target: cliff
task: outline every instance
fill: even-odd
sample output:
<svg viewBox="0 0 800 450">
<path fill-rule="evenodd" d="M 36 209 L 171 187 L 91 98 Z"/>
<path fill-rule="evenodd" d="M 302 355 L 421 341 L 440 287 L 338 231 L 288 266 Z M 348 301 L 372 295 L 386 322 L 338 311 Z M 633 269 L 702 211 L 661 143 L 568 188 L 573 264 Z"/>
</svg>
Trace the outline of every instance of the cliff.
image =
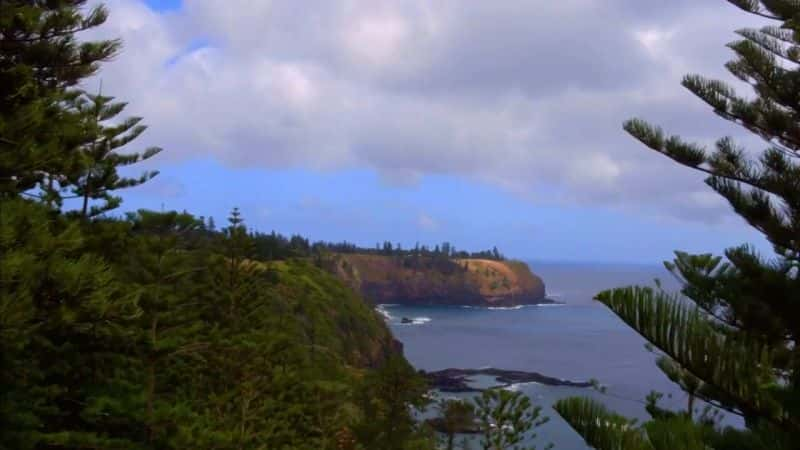
<svg viewBox="0 0 800 450">
<path fill-rule="evenodd" d="M 460 305 L 487 306 L 513 306 L 525 304 L 550 303 L 545 297 L 545 287 L 541 278 L 532 273 L 526 263 L 515 261 L 498 261 L 482 259 L 451 259 L 432 257 L 404 257 L 362 254 L 339 254 L 334 257 L 334 273 L 366 298 L 377 304 Z"/>
</svg>

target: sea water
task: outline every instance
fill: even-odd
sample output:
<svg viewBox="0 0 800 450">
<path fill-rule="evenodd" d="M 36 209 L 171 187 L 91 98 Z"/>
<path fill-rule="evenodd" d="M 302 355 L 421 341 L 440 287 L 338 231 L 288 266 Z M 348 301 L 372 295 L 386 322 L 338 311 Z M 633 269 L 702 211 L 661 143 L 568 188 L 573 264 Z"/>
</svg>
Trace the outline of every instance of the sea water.
<svg viewBox="0 0 800 450">
<path fill-rule="evenodd" d="M 490 367 L 538 372 L 548 376 L 577 381 L 595 379 L 606 388 L 605 393 L 592 388 L 555 387 L 531 383 L 510 386 L 529 396 L 550 418 L 549 422 L 537 430 L 538 437 L 530 442 L 540 448 L 553 441 L 557 449 L 581 450 L 589 447 L 550 406 L 558 399 L 573 396 L 588 396 L 600 400 L 613 410 L 629 417 L 646 420 L 648 416 L 644 407 L 645 396 L 652 390 L 664 393 L 663 407 L 684 408 L 688 397 L 655 366 L 656 356 L 645 348 L 645 340 L 592 297 L 604 289 L 635 284 L 651 286 L 657 277 L 666 289 L 675 289 L 679 286 L 664 269 L 658 266 L 541 263 L 530 262 L 531 269 L 544 279 L 548 297 L 564 303 L 560 305 L 536 305 L 512 308 L 438 307 L 419 307 L 384 305 L 380 307 L 395 335 L 404 345 L 405 356 L 416 368 L 430 371 L 451 368 L 479 368 Z M 476 394 L 447 394 L 465 399 Z M 401 324 L 402 317 L 411 318 L 412 324 Z"/>
</svg>

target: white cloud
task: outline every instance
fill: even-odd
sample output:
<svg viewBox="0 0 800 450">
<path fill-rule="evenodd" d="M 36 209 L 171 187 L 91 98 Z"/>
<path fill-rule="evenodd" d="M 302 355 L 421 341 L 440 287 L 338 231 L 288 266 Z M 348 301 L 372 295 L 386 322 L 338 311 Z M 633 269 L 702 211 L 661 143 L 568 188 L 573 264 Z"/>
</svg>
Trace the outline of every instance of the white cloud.
<svg viewBox="0 0 800 450">
<path fill-rule="evenodd" d="M 634 37 L 647 51 L 652 57 L 662 57 L 667 50 L 666 46 L 675 34 L 674 30 L 665 31 L 663 30 L 650 28 L 634 32 Z"/>
<path fill-rule="evenodd" d="M 357 62 L 378 66 L 388 65 L 399 61 L 404 40 L 408 39 L 410 32 L 404 20 L 397 15 L 384 14 L 380 15 L 362 17 L 357 20 L 346 30 L 345 39 L 348 49 Z"/>
<path fill-rule="evenodd" d="M 575 184 L 584 184 L 597 187 L 599 185 L 605 186 L 612 185 L 620 175 L 622 171 L 619 165 L 607 154 L 591 154 L 586 157 L 581 157 L 576 160 L 571 162 L 569 169 L 569 177 Z"/>
<path fill-rule="evenodd" d="M 286 0 L 260 1 L 187 0 L 180 11 L 157 15 L 137 0 L 110 0 L 111 19 L 100 34 L 124 39 L 125 51 L 102 71 L 104 90 L 130 102 L 129 113 L 143 116 L 151 127 L 141 143 L 165 146 L 164 158 L 177 159 L 210 155 L 232 166 L 339 168 L 370 168 L 393 185 L 412 185 L 427 174 L 450 174 L 482 180 L 541 201 L 601 204 L 643 211 L 673 212 L 676 217 L 719 217 L 721 209 L 697 198 L 701 178 L 644 148 L 621 130 L 622 121 L 633 116 L 644 116 L 688 137 L 706 140 L 741 131 L 721 123 L 703 104 L 680 88 L 680 77 L 688 70 L 719 76 L 729 55 L 724 46 L 739 26 L 757 23 L 734 7 L 678 0 L 645 8 L 636 0 L 506 1 L 502 2 L 402 0 L 392 1 L 359 0 L 294 2 Z"/>
</svg>

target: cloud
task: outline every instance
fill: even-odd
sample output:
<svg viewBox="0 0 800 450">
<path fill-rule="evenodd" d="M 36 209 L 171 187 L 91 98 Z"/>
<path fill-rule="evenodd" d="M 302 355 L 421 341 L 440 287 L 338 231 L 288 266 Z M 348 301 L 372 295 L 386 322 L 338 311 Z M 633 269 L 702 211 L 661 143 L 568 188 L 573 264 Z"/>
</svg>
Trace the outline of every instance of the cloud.
<svg viewBox="0 0 800 450">
<path fill-rule="evenodd" d="M 424 213 L 419 213 L 417 220 L 417 225 L 421 230 L 428 231 L 435 231 L 439 229 L 439 223 L 434 219 L 430 216 Z"/>
<path fill-rule="evenodd" d="M 141 143 L 162 145 L 167 150 L 161 160 L 212 156 L 232 167 L 300 167 L 327 170 L 369 168 L 391 185 L 412 186 L 428 174 L 449 174 L 491 183 L 538 202 L 600 205 L 689 220 L 716 221 L 729 215 L 724 203 L 710 203 L 701 177 L 647 150 L 621 130 L 622 121 L 633 116 L 649 119 L 687 137 L 708 143 L 725 134 L 743 135 L 742 131 L 715 118 L 710 109 L 679 87 L 680 79 L 688 71 L 724 77 L 722 65 L 731 55 L 723 45 L 734 38 L 733 29 L 763 23 L 729 5 L 681 0 L 645 4 L 637 0 L 506 1 L 502 2 L 402 0 L 394 1 L 355 0 L 294 2 L 185 0 L 181 9 L 159 15 L 137 0 L 111 0 L 111 21 L 98 33 L 124 39 L 124 52 L 102 70 L 103 88 L 130 102 L 129 112 L 143 116 L 151 126 Z"/>
</svg>

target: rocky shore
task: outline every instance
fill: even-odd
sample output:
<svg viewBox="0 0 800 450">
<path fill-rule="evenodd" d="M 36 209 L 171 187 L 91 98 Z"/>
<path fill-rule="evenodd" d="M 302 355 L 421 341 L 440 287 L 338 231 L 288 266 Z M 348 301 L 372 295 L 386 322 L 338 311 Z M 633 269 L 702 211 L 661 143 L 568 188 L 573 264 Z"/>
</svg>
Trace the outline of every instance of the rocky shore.
<svg viewBox="0 0 800 450">
<path fill-rule="evenodd" d="M 493 376 L 500 387 L 506 387 L 518 383 L 534 382 L 551 386 L 565 386 L 586 388 L 593 385 L 588 381 L 571 381 L 547 376 L 539 373 L 513 370 L 506 370 L 494 368 L 476 369 L 462 369 L 451 368 L 432 372 L 419 371 L 427 378 L 432 388 L 445 392 L 457 393 L 462 392 L 479 392 L 483 390 L 470 385 L 470 377 L 480 375 Z"/>
</svg>

